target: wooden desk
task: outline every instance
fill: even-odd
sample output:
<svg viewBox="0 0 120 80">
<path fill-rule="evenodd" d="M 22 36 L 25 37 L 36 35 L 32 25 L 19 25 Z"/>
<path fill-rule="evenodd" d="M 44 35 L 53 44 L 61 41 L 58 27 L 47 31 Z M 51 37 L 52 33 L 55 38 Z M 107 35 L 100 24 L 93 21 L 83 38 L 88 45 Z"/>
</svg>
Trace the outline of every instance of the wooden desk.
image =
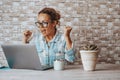
<svg viewBox="0 0 120 80">
<path fill-rule="evenodd" d="M 53 69 L 44 71 L 31 70 L 19 69 L 12 69 L 4 70 L 0 70 L 0 80 L 120 80 L 120 65 L 110 64 L 97 64 L 97 66 L 96 71 L 90 71 L 88 72 L 84 71 L 82 65 L 75 65 L 67 66 L 65 70 L 61 71 L 54 71 Z"/>
</svg>

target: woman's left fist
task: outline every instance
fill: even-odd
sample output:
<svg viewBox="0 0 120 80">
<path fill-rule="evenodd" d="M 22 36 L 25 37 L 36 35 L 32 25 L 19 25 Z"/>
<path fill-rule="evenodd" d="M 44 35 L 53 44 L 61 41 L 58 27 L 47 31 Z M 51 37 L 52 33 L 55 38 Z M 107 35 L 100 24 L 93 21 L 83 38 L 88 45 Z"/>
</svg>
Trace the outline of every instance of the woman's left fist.
<svg viewBox="0 0 120 80">
<path fill-rule="evenodd" d="M 70 33 L 72 29 L 70 26 L 66 26 L 64 29 L 64 33 L 65 37 L 70 36 Z"/>
</svg>

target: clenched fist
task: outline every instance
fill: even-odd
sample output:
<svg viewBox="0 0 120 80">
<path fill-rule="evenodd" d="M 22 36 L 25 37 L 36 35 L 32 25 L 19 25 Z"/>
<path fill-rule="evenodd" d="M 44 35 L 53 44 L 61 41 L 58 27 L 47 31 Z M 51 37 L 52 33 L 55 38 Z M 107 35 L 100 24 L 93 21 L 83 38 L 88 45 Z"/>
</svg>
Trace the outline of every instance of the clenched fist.
<svg viewBox="0 0 120 80">
<path fill-rule="evenodd" d="M 72 29 L 72 28 L 68 26 L 64 28 L 64 35 L 65 37 L 70 36 L 70 33 Z"/>
<path fill-rule="evenodd" d="M 23 42 L 25 43 L 29 43 L 29 41 L 32 35 L 32 31 L 28 30 L 25 30 L 23 33 Z"/>
</svg>

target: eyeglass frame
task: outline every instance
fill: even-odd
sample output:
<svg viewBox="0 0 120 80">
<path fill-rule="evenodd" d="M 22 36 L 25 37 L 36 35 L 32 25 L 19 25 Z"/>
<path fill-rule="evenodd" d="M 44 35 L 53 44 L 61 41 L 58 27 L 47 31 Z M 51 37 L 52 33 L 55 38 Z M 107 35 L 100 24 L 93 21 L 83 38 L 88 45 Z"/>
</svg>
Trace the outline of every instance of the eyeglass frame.
<svg viewBox="0 0 120 80">
<path fill-rule="evenodd" d="M 35 25 L 39 28 L 47 28 L 49 23 L 52 23 L 50 22 L 44 22 L 46 21 L 41 22 L 37 21 L 36 23 L 35 21 Z M 38 22 L 39 26 L 37 24 Z"/>
</svg>

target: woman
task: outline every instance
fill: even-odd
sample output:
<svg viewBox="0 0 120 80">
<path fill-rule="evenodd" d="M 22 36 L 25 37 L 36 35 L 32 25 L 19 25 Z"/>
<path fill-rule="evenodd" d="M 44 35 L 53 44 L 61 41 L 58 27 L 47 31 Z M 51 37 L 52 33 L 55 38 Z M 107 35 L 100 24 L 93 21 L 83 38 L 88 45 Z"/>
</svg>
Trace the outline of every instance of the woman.
<svg viewBox="0 0 120 80">
<path fill-rule="evenodd" d="M 24 37 L 23 39 L 24 43 L 32 43 L 36 45 L 37 51 L 39 55 L 40 60 L 42 65 L 48 65 L 53 66 L 53 61 L 61 56 L 62 53 L 65 54 L 65 57 L 64 57 L 67 61 L 72 62 L 74 61 L 74 53 L 72 45 L 72 42 L 70 37 L 70 33 L 72 29 L 71 27 L 65 27 L 64 32 L 64 34 L 59 33 L 56 28 L 57 25 L 59 25 L 60 15 L 57 11 L 52 8 L 45 8 L 41 10 L 38 14 L 38 21 L 36 22 L 35 23 L 39 30 L 39 33 L 37 34 L 33 34 L 33 32 L 29 30 L 25 31 L 24 33 Z M 61 58 L 63 58 L 62 56 Z M 58 54 L 59 53 L 61 54 Z"/>
</svg>

